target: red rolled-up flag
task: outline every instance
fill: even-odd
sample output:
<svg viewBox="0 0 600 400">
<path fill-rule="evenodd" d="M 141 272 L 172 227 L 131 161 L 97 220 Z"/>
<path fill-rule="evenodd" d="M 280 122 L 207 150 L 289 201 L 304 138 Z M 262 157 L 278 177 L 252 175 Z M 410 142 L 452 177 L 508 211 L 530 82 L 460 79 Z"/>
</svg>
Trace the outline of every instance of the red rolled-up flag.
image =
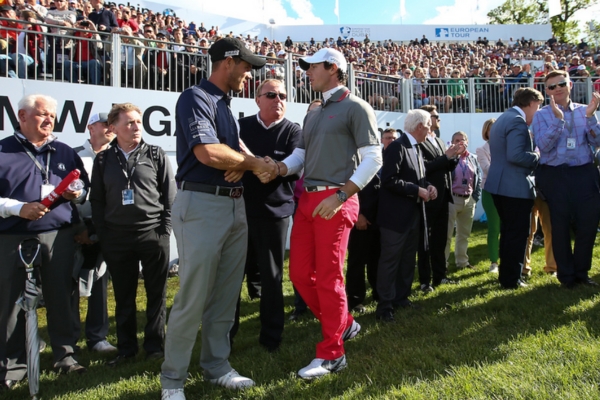
<svg viewBox="0 0 600 400">
<path fill-rule="evenodd" d="M 80 177 L 80 172 L 77 168 L 68 174 L 53 191 L 50 192 L 41 202 L 44 206 L 49 207 L 59 198 L 61 197 L 63 193 L 67 190 L 71 182 L 72 182 Z"/>
</svg>

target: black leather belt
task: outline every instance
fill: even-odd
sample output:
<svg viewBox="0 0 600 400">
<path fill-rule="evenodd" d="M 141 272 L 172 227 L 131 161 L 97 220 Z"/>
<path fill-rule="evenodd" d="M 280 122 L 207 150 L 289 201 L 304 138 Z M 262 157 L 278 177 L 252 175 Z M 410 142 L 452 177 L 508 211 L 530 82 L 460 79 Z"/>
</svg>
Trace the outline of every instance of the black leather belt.
<svg viewBox="0 0 600 400">
<path fill-rule="evenodd" d="M 243 187 L 227 187 L 204 184 L 200 183 L 182 181 L 177 183 L 177 187 L 181 190 L 199 192 L 208 193 L 213 194 L 217 196 L 224 196 L 232 198 L 240 198 L 243 194 Z"/>
<path fill-rule="evenodd" d="M 471 195 L 467 195 L 461 194 L 453 193 L 453 195 L 459 197 L 463 198 L 467 198 L 471 197 Z"/>
<path fill-rule="evenodd" d="M 305 187 L 306 192 L 318 192 L 326 190 L 337 189 L 341 187 L 342 186 L 309 186 Z"/>
</svg>

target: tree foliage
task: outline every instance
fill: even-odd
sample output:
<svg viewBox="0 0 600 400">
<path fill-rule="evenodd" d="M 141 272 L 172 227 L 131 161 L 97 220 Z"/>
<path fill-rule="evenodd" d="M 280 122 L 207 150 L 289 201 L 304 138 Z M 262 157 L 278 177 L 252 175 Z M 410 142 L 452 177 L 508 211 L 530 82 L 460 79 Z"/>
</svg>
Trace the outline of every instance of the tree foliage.
<svg viewBox="0 0 600 400">
<path fill-rule="evenodd" d="M 568 42 L 575 42 L 580 32 L 578 23 L 573 18 L 574 14 L 578 11 L 586 9 L 593 4 L 595 0 L 560 0 L 561 4 L 561 14 L 548 18 L 547 0 L 506 0 L 502 5 L 490 11 L 487 15 L 491 24 L 545 24 L 551 22 L 553 34 L 561 41 Z"/>
<path fill-rule="evenodd" d="M 539 3 L 535 0 L 506 0 L 503 4 L 491 10 L 487 15 L 491 24 L 537 24 L 542 23 L 539 18 Z"/>
</svg>

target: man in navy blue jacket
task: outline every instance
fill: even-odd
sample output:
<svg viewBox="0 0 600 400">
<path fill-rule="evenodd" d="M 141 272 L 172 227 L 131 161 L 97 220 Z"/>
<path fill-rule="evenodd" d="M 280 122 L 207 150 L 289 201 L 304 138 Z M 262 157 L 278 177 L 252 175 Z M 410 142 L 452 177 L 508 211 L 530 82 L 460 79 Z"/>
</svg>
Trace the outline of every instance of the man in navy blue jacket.
<svg viewBox="0 0 600 400">
<path fill-rule="evenodd" d="M 67 145 L 60 142 L 52 135 L 56 113 L 56 101 L 50 97 L 41 95 L 28 95 L 18 103 L 18 118 L 20 126 L 16 129 L 15 134 L 0 141 L 0 206 L 0 253 L 3 258 L 0 268 L 0 325 L 5 332 L 0 341 L 0 391 L 8 389 L 26 376 L 25 321 L 21 309 L 15 303 L 25 286 L 26 273 L 18 253 L 18 246 L 26 238 L 37 237 L 41 244 L 41 279 L 43 283 L 42 291 L 47 309 L 48 331 L 54 357 L 54 368 L 60 372 L 85 372 L 84 368 L 73 358 L 76 344 L 71 313 L 65 311 L 71 309 L 71 295 L 76 286 L 72 276 L 75 246 L 73 223 L 79 219 L 73 203 L 83 201 L 89 182 L 80 157 Z M 79 169 L 85 185 L 83 190 L 66 192 L 49 209 L 39 202 L 58 185 L 73 169 Z"/>
<path fill-rule="evenodd" d="M 119 28 L 118 23 L 114 14 L 108 9 L 104 8 L 104 0 L 91 0 L 91 3 L 95 10 L 90 13 L 89 18 L 96 26 L 97 30 L 104 33 L 110 33 L 113 28 Z"/>
</svg>

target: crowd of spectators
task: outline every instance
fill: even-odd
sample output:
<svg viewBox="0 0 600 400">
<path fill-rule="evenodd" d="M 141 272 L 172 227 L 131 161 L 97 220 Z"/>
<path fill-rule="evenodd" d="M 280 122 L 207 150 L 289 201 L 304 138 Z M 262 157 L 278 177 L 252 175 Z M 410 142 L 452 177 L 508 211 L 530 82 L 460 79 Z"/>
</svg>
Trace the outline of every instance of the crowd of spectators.
<svg viewBox="0 0 600 400">
<path fill-rule="evenodd" d="M 54 74 L 52 78 L 96 84 L 110 84 L 110 36 L 102 34 L 117 33 L 122 35 L 122 86 L 179 92 L 207 77 L 207 49 L 215 41 L 225 37 L 235 37 L 244 42 L 249 49 L 268 58 L 266 67 L 255 74 L 255 83 L 247 86 L 241 95 L 250 98 L 261 80 L 269 78 L 286 79 L 285 59 L 289 56 L 295 59 L 312 54 L 324 47 L 331 47 L 341 51 L 355 72 L 354 91 L 378 110 L 402 110 L 403 90 L 411 90 L 412 103 L 403 109 L 435 104 L 444 112 L 501 112 L 510 104 L 514 90 L 531 84 L 530 78 L 534 78 L 538 89 L 543 89 L 542 79 L 550 70 L 559 69 L 568 71 L 575 84 L 573 95 L 575 100 L 586 103 L 590 78 L 595 91 L 600 89 L 600 51 L 582 40 L 577 44 L 560 43 L 554 36 L 545 42 L 524 38 L 492 41 L 480 37 L 476 42 L 442 43 L 430 42 L 426 36 L 405 42 L 391 40 L 375 41 L 366 36 L 363 40 L 325 38 L 321 41 L 294 42 L 288 35 L 285 42 L 222 31 L 219 26 L 187 21 L 169 11 L 161 12 L 116 5 L 99 0 L 82 1 L 7 0 L 14 5 L 1 7 L 0 16 L 20 21 L 0 21 L 2 27 L 25 29 L 27 33 L 0 28 L 0 75 L 15 77 L 36 77 L 43 72 Z M 318 96 L 311 91 L 303 71 L 296 69 L 289 77 L 294 77 L 292 99 L 298 102 L 309 102 Z M 58 26 L 49 30 L 56 35 L 42 41 L 41 35 L 48 27 L 39 23 Z M 61 40 L 59 34 L 71 37 Z M 54 71 L 54 65 L 58 63 L 61 67 Z M 82 37 L 78 42 L 71 36 Z M 468 85 L 471 77 L 475 86 Z"/>
</svg>

